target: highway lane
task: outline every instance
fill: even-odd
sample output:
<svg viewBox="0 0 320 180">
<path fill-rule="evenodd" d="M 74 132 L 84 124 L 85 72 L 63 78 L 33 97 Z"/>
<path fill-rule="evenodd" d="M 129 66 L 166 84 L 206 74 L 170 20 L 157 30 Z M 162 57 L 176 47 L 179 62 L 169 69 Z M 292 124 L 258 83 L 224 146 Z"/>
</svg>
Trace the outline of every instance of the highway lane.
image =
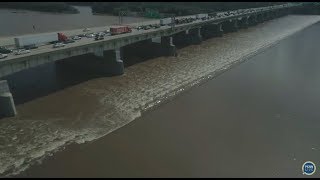
<svg viewBox="0 0 320 180">
<path fill-rule="evenodd" d="M 241 9 L 233 11 L 228 11 L 232 13 L 242 12 L 246 13 L 251 12 L 251 13 L 261 11 L 261 10 L 273 8 L 274 9 L 280 8 L 283 6 L 273 6 L 275 7 L 270 6 L 272 7 L 262 8 L 257 8 L 245 9 Z M 0 38 L 0 46 L 4 46 L 11 47 L 14 45 L 14 37 L 16 37 L 17 36 L 13 36 L 9 37 L 4 37 Z M 154 24 L 159 23 L 159 19 L 155 20 L 154 20 L 139 22 L 140 23 L 125 24 L 132 27 L 135 27 L 145 25 Z M 75 30 L 61 31 L 68 36 L 72 36 L 85 33 L 84 31 L 83 33 L 83 29 L 73 29 Z M 96 32 L 103 31 L 109 29 L 113 25 L 107 25 L 109 26 L 93 27 L 87 27 L 91 29 L 92 30 L 88 32 Z M 175 18 L 177 19 L 193 17 L 196 15 L 189 15 L 185 16 L 179 16 Z M 56 33 L 59 31 L 56 31 L 52 32 L 42 33 L 38 33 L 36 34 L 43 35 L 52 33 Z M 226 12 L 218 12 L 217 15 L 224 16 Z M 27 35 L 35 35 L 33 34 L 24 34 Z"/>
<path fill-rule="evenodd" d="M 163 26 L 158 29 L 140 30 L 140 31 L 132 29 L 134 30 L 130 33 L 123 34 L 119 35 L 111 36 L 112 35 L 105 36 L 103 40 L 99 40 L 97 41 L 92 38 L 83 37 L 81 40 L 77 40 L 73 43 L 66 44 L 64 47 L 55 48 L 54 49 L 52 44 L 39 46 L 37 49 L 32 49 L 30 52 L 30 53 L 18 55 L 14 55 L 14 53 L 12 53 L 8 54 L 8 57 L 4 59 L 1 59 L 0 61 L 7 61 L 21 57 L 23 57 L 35 55 L 49 52 L 53 51 L 57 51 L 63 49 L 67 49 L 81 46 L 100 42 L 104 41 L 108 41 L 113 39 L 117 39 L 123 37 L 129 36 L 142 34 L 146 32 L 150 32 L 157 31 L 160 29 L 169 29 L 170 27 L 166 26 L 168 27 Z"/>
<path fill-rule="evenodd" d="M 109 26 L 93 27 L 87 27 L 91 30 L 87 32 L 82 31 L 85 29 L 78 29 L 63 31 L 58 31 L 42 33 L 37 33 L 37 35 L 44 35 L 54 33 L 62 32 L 66 35 L 68 36 L 72 36 L 86 33 L 90 33 L 108 30 L 112 25 L 107 25 Z M 5 46 L 12 47 L 14 44 L 14 38 L 18 36 L 11 36 L 9 37 L 4 37 L 0 38 L 0 46 Z M 144 21 L 143 22 L 127 24 L 123 24 L 123 25 L 127 25 L 131 27 L 136 27 L 144 25 L 157 24 L 159 23 L 159 19 L 156 20 Z M 192 17 L 194 17 L 194 15 L 189 15 L 187 16 L 183 16 L 175 17 L 178 19 Z M 22 35 L 20 36 L 34 35 L 36 34 L 24 34 L 26 35 Z"/>
<path fill-rule="evenodd" d="M 36 49 L 32 49 L 30 53 L 26 54 L 19 55 L 15 55 L 12 53 L 9 54 L 7 58 L 1 59 L 0 58 L 0 62 L 3 61 L 8 61 L 16 58 L 30 56 L 49 52 L 53 51 L 57 51 L 63 49 L 73 48 L 79 46 L 86 45 L 103 41 L 108 41 L 114 39 L 125 37 L 129 36 L 142 34 L 148 32 L 153 32 L 171 28 L 168 26 L 161 26 L 160 28 L 156 29 L 143 30 L 139 30 L 139 31 L 135 29 L 130 33 L 112 36 L 105 36 L 104 40 L 95 41 L 94 38 L 90 38 L 84 37 L 80 40 L 75 41 L 77 42 L 66 44 L 66 46 L 65 47 L 55 48 L 51 47 L 53 46 L 52 44 L 40 46 L 40 47 Z M 242 16 L 249 15 L 258 11 L 264 10 L 268 10 L 268 8 L 252 8 L 254 9 L 241 10 L 245 13 L 238 13 L 227 15 L 223 12 L 216 14 L 221 17 L 215 17 L 208 20 L 197 20 L 190 23 L 186 23 L 177 25 L 174 27 L 178 27 L 190 24 L 196 24 L 200 22 L 216 21 L 228 19 L 233 18 L 238 16 Z M 145 25 L 155 24 L 159 22 L 159 20 L 155 20 L 151 21 L 145 21 L 145 22 L 129 24 L 129 26 L 133 27 L 133 28 L 138 26 Z M 90 32 L 88 33 L 99 32 L 104 31 L 110 28 L 112 26 L 106 26 L 104 27 L 100 27 L 92 28 Z M 74 35 L 82 34 L 84 33 L 82 29 L 80 30 L 70 31 L 66 33 L 64 32 L 67 36 L 71 36 L 71 32 L 73 36 Z M 191 16 L 185 16 L 177 17 L 177 19 L 192 17 L 194 17 L 194 15 L 189 15 Z"/>
<path fill-rule="evenodd" d="M 84 37 L 80 40 L 77 40 L 73 43 L 66 44 L 66 46 L 57 48 L 53 48 L 53 45 L 51 44 L 39 46 L 37 49 L 32 49 L 31 48 L 30 53 L 18 55 L 14 55 L 14 53 L 10 53 L 7 58 L 3 59 L 0 60 L 1 61 L 8 61 L 12 59 L 40 54 L 53 51 L 57 51 L 58 50 L 72 48 L 80 46 L 85 45 L 102 42 L 129 36 L 143 34 L 147 32 L 156 32 L 156 31 L 169 29 L 172 27 L 168 26 L 161 26 L 161 27 L 157 29 L 141 30 L 132 29 L 132 32 L 130 33 L 123 34 L 111 36 L 109 35 L 105 36 L 103 40 L 96 41 L 94 38 L 90 38 Z M 177 25 L 174 27 L 179 27 L 187 24 L 191 24 L 191 23 L 188 23 L 184 24 Z M 195 20 L 197 21 L 191 22 L 194 23 L 203 22 L 201 21 L 203 20 Z"/>
</svg>

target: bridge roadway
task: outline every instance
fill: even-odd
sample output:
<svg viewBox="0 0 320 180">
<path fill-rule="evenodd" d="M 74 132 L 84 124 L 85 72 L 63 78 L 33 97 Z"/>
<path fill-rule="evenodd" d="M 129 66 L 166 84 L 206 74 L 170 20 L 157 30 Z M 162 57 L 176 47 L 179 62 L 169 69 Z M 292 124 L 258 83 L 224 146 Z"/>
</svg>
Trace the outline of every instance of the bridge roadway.
<svg viewBox="0 0 320 180">
<path fill-rule="evenodd" d="M 26 34 L 22 35 L 13 36 L 5 37 L 1 37 L 0 35 L 0 46 L 11 47 L 15 46 L 14 45 L 14 38 L 18 36 L 31 35 L 36 35 L 34 34 Z M 136 27 L 144 25 L 154 24 L 159 23 L 159 22 L 158 18 L 157 20 L 150 20 L 136 23 L 126 24 L 132 27 Z M 83 29 L 75 29 L 71 30 L 62 30 L 62 32 L 68 36 L 72 36 L 76 35 L 83 34 Z M 88 32 L 98 32 L 106 30 L 110 28 L 112 26 L 110 25 L 106 26 L 96 27 L 87 27 L 91 29 L 92 30 Z M 252 8 L 250 9 L 239 9 L 245 11 L 247 10 L 248 12 L 249 10 L 257 12 L 264 8 Z M 190 17 L 194 17 L 194 15 L 189 15 L 185 16 L 179 16 L 175 18 L 177 19 L 187 18 Z M 39 35 L 43 34 L 43 35 L 47 34 L 56 33 L 58 32 L 56 31 L 52 32 L 36 33 Z M 225 12 L 219 12 L 216 14 L 223 16 Z"/>
<path fill-rule="evenodd" d="M 258 23 L 288 14 L 290 8 L 298 7 L 302 4 L 292 4 L 292 3 L 285 6 L 277 6 L 261 8 L 257 8 L 240 11 L 243 13 L 237 13 L 227 16 L 217 16 L 208 20 L 199 20 L 189 23 L 174 25 L 173 27 L 167 26 L 163 26 L 157 29 L 141 30 L 134 30 L 130 33 L 112 36 L 106 36 L 104 40 L 95 41 L 93 38 L 84 38 L 74 43 L 67 44 L 65 47 L 57 48 L 53 48 L 52 45 L 45 45 L 31 51 L 31 53 L 20 55 L 14 55 L 10 54 L 7 58 L 0 61 L 0 78 L 1 78 L 19 71 L 37 66 L 41 64 L 86 54 L 92 54 L 101 59 L 101 68 L 109 69 L 111 74 L 118 75 L 123 74 L 124 70 L 123 62 L 121 58 L 121 50 L 124 46 L 156 38 L 160 39 L 160 47 L 159 51 L 163 52 L 163 55 L 175 55 L 175 45 L 173 44 L 173 40 L 177 35 L 182 33 L 184 38 L 194 44 L 201 43 L 202 39 L 202 34 L 207 27 L 207 32 L 213 30 L 219 33 L 236 31 L 239 27 L 238 22 L 242 23 L 254 25 Z M 0 116 L 12 116 L 16 115 L 15 105 L 6 80 L 2 80 L 0 83 Z M 107 51 L 111 52 L 112 56 L 105 55 Z M 219 13 L 219 15 L 223 15 L 225 13 Z M 159 22 L 157 21 L 152 21 L 152 23 Z"/>
</svg>

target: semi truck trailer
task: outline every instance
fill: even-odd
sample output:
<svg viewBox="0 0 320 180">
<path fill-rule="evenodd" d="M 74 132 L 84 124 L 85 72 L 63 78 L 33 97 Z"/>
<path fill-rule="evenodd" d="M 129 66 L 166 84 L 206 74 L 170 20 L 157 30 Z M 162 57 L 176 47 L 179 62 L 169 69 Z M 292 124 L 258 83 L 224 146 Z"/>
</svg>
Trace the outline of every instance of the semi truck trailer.
<svg viewBox="0 0 320 180">
<path fill-rule="evenodd" d="M 39 45 L 44 44 L 51 42 L 57 41 L 59 40 L 58 37 L 57 33 L 51 33 L 49 34 L 31 35 L 26 36 L 22 36 L 14 38 L 15 44 L 17 48 L 34 47 Z"/>
<path fill-rule="evenodd" d="M 115 35 L 119 34 L 128 33 L 132 32 L 131 28 L 127 26 L 112 26 L 114 27 L 110 27 L 110 31 L 111 35 Z"/>
<path fill-rule="evenodd" d="M 160 24 L 161 26 L 168 25 L 172 24 L 173 22 L 172 18 L 163 18 L 165 19 L 160 19 Z"/>
<path fill-rule="evenodd" d="M 208 17 L 208 14 L 197 14 L 196 17 L 197 19 L 206 18 Z"/>
</svg>

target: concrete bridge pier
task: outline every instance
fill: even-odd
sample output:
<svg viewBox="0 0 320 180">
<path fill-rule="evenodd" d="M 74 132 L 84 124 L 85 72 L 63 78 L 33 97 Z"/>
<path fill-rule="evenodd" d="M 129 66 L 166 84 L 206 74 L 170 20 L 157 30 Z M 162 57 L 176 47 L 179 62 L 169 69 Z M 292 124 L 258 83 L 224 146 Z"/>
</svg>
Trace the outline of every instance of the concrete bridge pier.
<svg viewBox="0 0 320 180">
<path fill-rule="evenodd" d="M 221 37 L 223 36 L 223 32 L 222 25 L 220 22 L 219 24 L 215 24 L 213 25 L 214 29 L 213 30 L 214 36 Z"/>
<path fill-rule="evenodd" d="M 7 82 L 6 80 L 0 80 L 0 117 L 12 117 L 16 115 L 17 114 L 14 101 Z"/>
<path fill-rule="evenodd" d="M 176 56 L 177 54 L 176 50 L 176 46 L 173 43 L 173 37 L 171 36 L 165 36 L 161 37 L 161 51 L 163 55 L 168 56 Z"/>
<path fill-rule="evenodd" d="M 275 16 L 276 18 L 280 18 L 281 16 L 281 12 L 279 11 L 275 11 Z"/>
<path fill-rule="evenodd" d="M 120 47 L 117 48 L 109 51 L 97 50 L 94 54 L 97 58 L 101 60 L 99 67 L 98 66 L 100 72 L 113 75 L 122 75 L 124 72 L 124 64 L 122 58 L 122 51 Z"/>
<path fill-rule="evenodd" d="M 248 18 L 246 17 L 242 17 L 238 22 L 239 29 L 240 28 L 245 28 L 245 29 L 249 27 L 249 25 Z"/>
<path fill-rule="evenodd" d="M 237 31 L 239 27 L 238 26 L 238 20 L 230 20 L 226 21 L 222 23 L 222 28 L 224 32 L 235 32 Z"/>
<path fill-rule="evenodd" d="M 263 22 L 267 21 L 267 13 L 263 13 L 262 16 Z"/>
<path fill-rule="evenodd" d="M 193 44 L 197 44 L 195 45 L 200 44 L 201 44 L 202 41 L 201 28 L 195 28 L 197 29 L 193 29 L 189 30 L 189 33 L 191 37 L 191 43 Z"/>
<path fill-rule="evenodd" d="M 201 34 L 203 39 L 207 39 L 215 37 L 219 37 L 223 36 L 223 33 L 222 26 L 223 25 L 215 23 L 217 24 L 212 24 L 203 26 L 201 29 Z"/>
<path fill-rule="evenodd" d="M 258 14 L 256 18 L 258 23 L 260 23 L 264 22 L 263 14 Z"/>
<path fill-rule="evenodd" d="M 288 9 L 284 9 L 283 12 L 283 16 L 286 16 L 290 14 L 290 10 Z"/>
<path fill-rule="evenodd" d="M 270 12 L 269 15 L 269 19 L 271 20 L 276 18 L 276 13 L 274 12 Z"/>
<path fill-rule="evenodd" d="M 265 20 L 267 21 L 271 20 L 270 14 L 271 16 L 271 14 L 267 12 L 265 15 Z"/>
<path fill-rule="evenodd" d="M 248 25 L 250 26 L 254 26 L 258 24 L 257 17 L 256 15 L 253 15 L 249 17 L 248 20 Z"/>
</svg>

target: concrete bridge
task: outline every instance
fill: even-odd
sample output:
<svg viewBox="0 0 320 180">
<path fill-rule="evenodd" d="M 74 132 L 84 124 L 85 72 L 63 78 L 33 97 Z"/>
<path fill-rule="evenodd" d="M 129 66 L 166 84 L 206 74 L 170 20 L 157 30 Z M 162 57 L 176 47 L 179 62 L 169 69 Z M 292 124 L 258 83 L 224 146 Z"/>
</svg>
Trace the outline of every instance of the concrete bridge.
<svg viewBox="0 0 320 180">
<path fill-rule="evenodd" d="M 99 68 L 105 73 L 116 75 L 120 75 L 124 73 L 124 67 L 122 55 L 123 49 L 137 43 L 149 43 L 156 44 L 158 54 L 165 56 L 172 56 L 176 55 L 176 48 L 175 43 L 182 42 L 189 44 L 200 44 L 204 38 L 209 38 L 223 35 L 223 33 L 234 32 L 241 28 L 247 28 L 272 19 L 287 15 L 292 11 L 303 6 L 302 3 L 292 3 L 284 5 L 243 10 L 233 15 L 216 17 L 206 20 L 198 20 L 193 22 L 171 26 L 163 26 L 160 28 L 140 31 L 136 30 L 130 33 L 107 37 L 103 40 L 99 41 L 95 41 L 89 38 L 73 43 L 61 48 L 53 49 L 51 45 L 42 46 L 28 54 L 14 56 L 10 56 L 4 60 L 0 61 L 0 79 L 4 79 L 0 81 L 0 115 L 5 116 L 12 116 L 16 115 L 15 105 L 7 81 L 4 80 L 6 76 L 20 71 L 26 69 L 50 62 L 63 60 L 71 57 L 91 54 L 99 59 Z"/>
</svg>

